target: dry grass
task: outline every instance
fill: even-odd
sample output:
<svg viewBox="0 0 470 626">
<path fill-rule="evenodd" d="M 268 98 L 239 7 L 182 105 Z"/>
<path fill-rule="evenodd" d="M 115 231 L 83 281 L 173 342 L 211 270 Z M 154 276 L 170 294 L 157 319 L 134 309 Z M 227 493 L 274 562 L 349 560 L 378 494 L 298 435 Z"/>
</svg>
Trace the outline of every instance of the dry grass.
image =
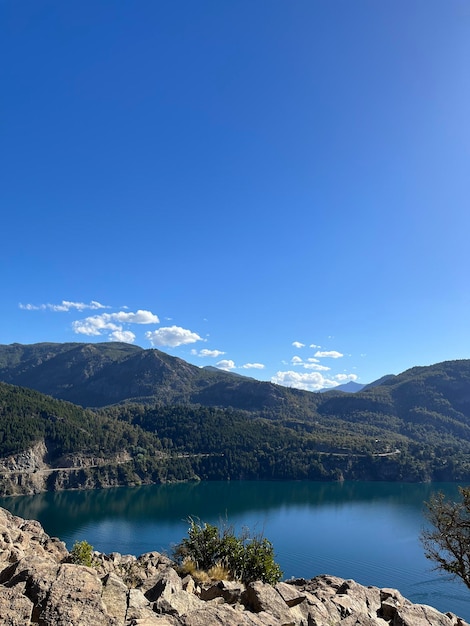
<svg viewBox="0 0 470 626">
<path fill-rule="evenodd" d="M 209 569 L 207 573 L 211 580 L 226 580 L 230 579 L 230 573 L 228 569 L 219 563 L 217 563 Z"/>
<path fill-rule="evenodd" d="M 182 574 L 188 574 L 193 575 L 196 570 L 197 570 L 197 566 L 195 562 L 191 559 L 189 558 L 185 558 L 187 559 L 184 559 L 179 569 Z"/>
<path fill-rule="evenodd" d="M 228 569 L 219 563 L 213 566 L 207 571 L 199 570 L 196 563 L 190 559 L 185 559 L 179 569 L 180 573 L 186 575 L 188 574 L 192 576 L 195 581 L 199 583 L 209 582 L 212 580 L 226 580 L 230 579 L 230 573 Z"/>
<path fill-rule="evenodd" d="M 201 570 L 195 570 L 192 576 L 196 583 L 206 583 L 211 581 L 211 579 L 205 571 Z"/>
</svg>

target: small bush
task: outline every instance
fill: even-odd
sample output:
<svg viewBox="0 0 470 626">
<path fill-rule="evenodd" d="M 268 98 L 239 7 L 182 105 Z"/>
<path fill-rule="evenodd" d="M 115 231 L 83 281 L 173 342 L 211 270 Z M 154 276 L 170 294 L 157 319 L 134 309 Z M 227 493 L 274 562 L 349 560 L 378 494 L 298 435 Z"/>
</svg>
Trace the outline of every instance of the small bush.
<svg viewBox="0 0 470 626">
<path fill-rule="evenodd" d="M 93 553 L 93 546 L 84 540 L 85 541 L 75 542 L 75 543 L 70 553 L 71 562 L 75 564 L 86 565 L 84 566 L 91 567 L 93 563 L 92 555 Z"/>
<path fill-rule="evenodd" d="M 274 560 L 274 550 L 271 543 L 268 539 L 261 537 L 254 537 L 245 547 L 243 567 L 244 567 L 243 579 L 247 582 L 256 580 L 260 580 L 274 584 L 280 580 L 282 573 L 279 566 Z"/>
<path fill-rule="evenodd" d="M 200 573 L 205 571 L 209 578 L 231 578 L 240 580 L 245 583 L 257 580 L 271 584 L 278 582 L 282 576 L 282 572 L 279 566 L 274 560 L 274 552 L 272 544 L 265 538 L 261 536 L 252 536 L 245 530 L 239 538 L 234 533 L 233 528 L 221 528 L 205 523 L 197 522 L 192 517 L 189 521 L 188 537 L 184 538 L 173 550 L 173 555 L 181 570 L 188 574 L 191 570 Z"/>
</svg>

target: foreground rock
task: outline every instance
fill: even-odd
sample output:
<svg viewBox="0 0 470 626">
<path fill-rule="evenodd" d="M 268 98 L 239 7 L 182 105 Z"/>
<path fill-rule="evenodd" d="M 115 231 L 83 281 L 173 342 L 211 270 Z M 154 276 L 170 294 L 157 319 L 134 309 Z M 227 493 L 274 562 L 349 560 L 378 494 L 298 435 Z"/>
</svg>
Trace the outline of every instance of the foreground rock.
<svg viewBox="0 0 470 626">
<path fill-rule="evenodd" d="M 190 576 L 180 577 L 166 556 L 153 552 L 138 557 L 95 553 L 93 568 L 70 563 L 70 555 L 62 542 L 47 535 L 38 522 L 23 520 L 0 508 L 0 624 L 7 626 L 147 626 L 214 626 L 218 625 L 263 626 L 470 626 L 453 614 L 443 614 L 429 606 L 412 604 L 396 590 L 364 586 L 331 576 L 319 576 L 310 580 L 298 579 L 280 583 L 274 587 L 257 581 L 246 585 L 233 581 L 214 581 L 200 586 Z"/>
</svg>

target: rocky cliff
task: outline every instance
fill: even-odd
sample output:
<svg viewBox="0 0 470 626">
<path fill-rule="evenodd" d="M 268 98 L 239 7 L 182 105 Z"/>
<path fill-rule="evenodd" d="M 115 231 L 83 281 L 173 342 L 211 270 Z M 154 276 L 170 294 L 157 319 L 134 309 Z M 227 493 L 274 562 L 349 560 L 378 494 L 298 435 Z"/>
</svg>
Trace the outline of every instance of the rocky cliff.
<svg viewBox="0 0 470 626">
<path fill-rule="evenodd" d="M 14 516 L 4 509 L 0 509 L 0 624 L 7 626 L 142 626 L 213 626 L 217 625 L 260 626 L 469 626 L 452 613 L 442 614 L 430 606 L 412 604 L 396 590 L 362 586 L 351 580 L 344 580 L 331 576 L 319 576 L 310 580 L 299 579 L 278 583 L 275 588 L 257 581 L 246 586 L 236 581 L 215 581 L 199 584 L 190 576 L 180 577 L 169 558 L 154 551 L 139 557 L 94 553 L 94 567 L 73 564 L 64 543 L 47 535 L 39 523 Z"/>
<path fill-rule="evenodd" d="M 82 453 L 63 455 L 54 459 L 54 463 L 50 463 L 50 453 L 43 438 L 42 438 L 39 442 L 21 452 L 0 458 L 0 495 L 31 495 L 47 491 L 59 491 L 71 489 L 94 489 L 125 485 L 129 486 L 135 484 L 134 478 L 139 484 L 145 482 L 131 472 L 119 473 L 116 468 L 128 464 L 131 459 L 128 453 L 122 452 L 111 455 L 101 456 Z"/>
</svg>

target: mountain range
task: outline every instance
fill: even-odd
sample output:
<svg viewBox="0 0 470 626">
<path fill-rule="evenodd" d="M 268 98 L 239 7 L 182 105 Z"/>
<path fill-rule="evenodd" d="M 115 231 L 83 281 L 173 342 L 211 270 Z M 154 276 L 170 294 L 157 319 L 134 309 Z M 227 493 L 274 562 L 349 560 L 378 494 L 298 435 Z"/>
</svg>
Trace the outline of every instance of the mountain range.
<svg viewBox="0 0 470 626">
<path fill-rule="evenodd" d="M 291 403 L 302 397 L 304 402 L 315 404 L 315 394 L 295 389 L 289 389 L 268 382 L 264 382 L 211 367 L 200 368 L 155 349 L 145 349 L 125 343 L 52 343 L 0 345 L 0 380 L 7 383 L 31 388 L 51 396 L 86 407 L 100 407 L 127 402 L 136 402 L 148 405 L 158 403 L 230 407 L 251 411 L 277 410 L 286 402 Z"/>
<path fill-rule="evenodd" d="M 209 479 L 243 478 L 336 480 L 341 479 L 408 480 L 470 480 L 470 360 L 449 361 L 430 366 L 415 367 L 398 375 L 388 375 L 352 394 L 337 390 L 315 393 L 284 387 L 212 368 L 200 368 L 158 350 L 147 350 L 124 343 L 42 343 L 29 345 L 15 344 L 0 346 L 0 446 L 0 460 L 6 473 L 12 468 L 21 473 L 18 457 L 42 449 L 36 468 L 42 471 L 78 467 L 87 471 L 48 476 L 48 482 L 35 487 L 22 475 L 10 480 L 10 492 L 17 492 L 19 482 L 31 489 L 82 487 L 90 487 L 194 478 Z"/>
</svg>

